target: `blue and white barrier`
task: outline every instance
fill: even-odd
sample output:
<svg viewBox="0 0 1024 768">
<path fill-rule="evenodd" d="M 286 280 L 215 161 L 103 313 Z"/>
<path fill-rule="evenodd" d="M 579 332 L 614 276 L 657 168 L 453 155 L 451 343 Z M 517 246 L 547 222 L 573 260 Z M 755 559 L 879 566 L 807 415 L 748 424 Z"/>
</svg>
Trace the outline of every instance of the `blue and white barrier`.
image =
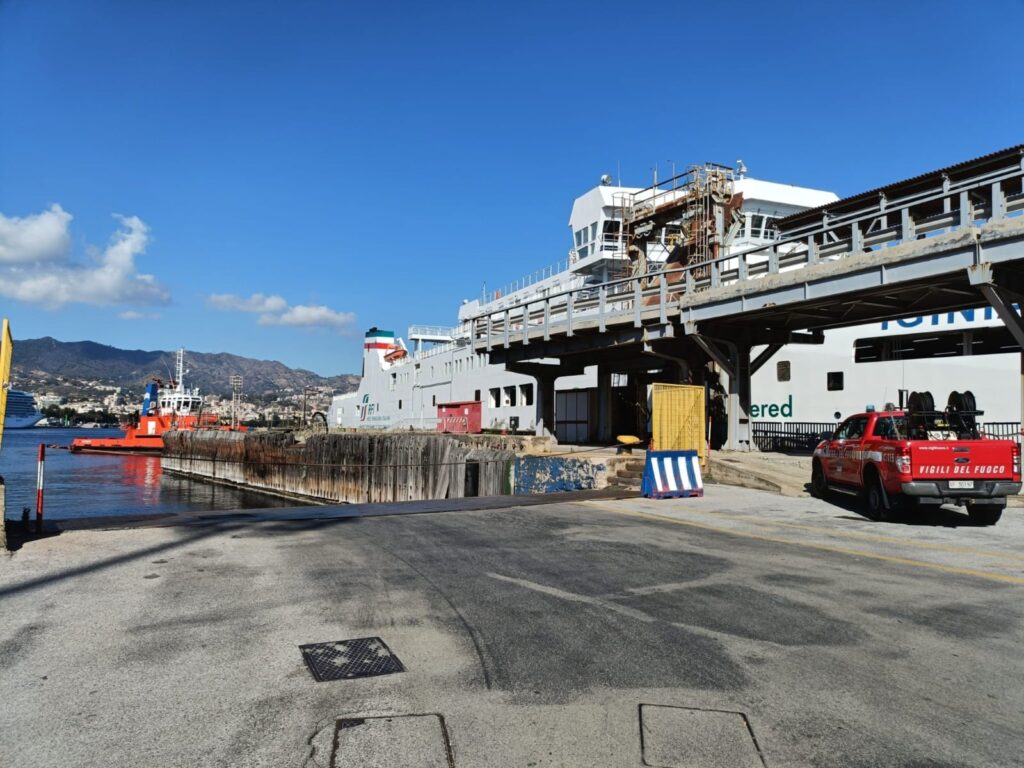
<svg viewBox="0 0 1024 768">
<path fill-rule="evenodd" d="M 703 486 L 698 453 L 694 451 L 648 451 L 641 487 L 642 496 L 649 498 L 663 498 L 703 496 Z"/>
</svg>

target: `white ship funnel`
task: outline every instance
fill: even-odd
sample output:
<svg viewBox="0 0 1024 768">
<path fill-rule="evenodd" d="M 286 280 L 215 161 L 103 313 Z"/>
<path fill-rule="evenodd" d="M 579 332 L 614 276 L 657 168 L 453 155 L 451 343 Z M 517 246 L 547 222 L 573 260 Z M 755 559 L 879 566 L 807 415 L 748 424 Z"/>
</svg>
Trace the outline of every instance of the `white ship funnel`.
<svg viewBox="0 0 1024 768">
<path fill-rule="evenodd" d="M 364 346 L 364 369 L 367 362 L 372 360 L 378 368 L 382 370 L 388 366 L 385 362 L 385 355 L 399 348 L 396 342 L 394 332 L 372 328 L 365 333 Z"/>
</svg>

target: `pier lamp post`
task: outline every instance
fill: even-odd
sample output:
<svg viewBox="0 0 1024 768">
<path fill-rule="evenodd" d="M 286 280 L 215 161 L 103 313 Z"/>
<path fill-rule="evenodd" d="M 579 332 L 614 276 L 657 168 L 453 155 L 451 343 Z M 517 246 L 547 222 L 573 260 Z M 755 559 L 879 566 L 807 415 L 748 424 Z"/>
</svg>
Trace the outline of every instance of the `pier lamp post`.
<svg viewBox="0 0 1024 768">
<path fill-rule="evenodd" d="M 307 413 L 307 402 L 311 396 L 315 395 L 317 391 L 316 387 L 310 386 L 304 386 L 301 422 L 302 426 L 306 426 L 307 422 L 306 411 Z M 311 404 L 315 408 L 315 402 Z"/>
<path fill-rule="evenodd" d="M 237 405 L 242 391 L 243 383 L 243 376 L 235 374 L 231 376 L 230 381 L 232 390 L 231 423 L 232 429 L 237 428 Z"/>
</svg>

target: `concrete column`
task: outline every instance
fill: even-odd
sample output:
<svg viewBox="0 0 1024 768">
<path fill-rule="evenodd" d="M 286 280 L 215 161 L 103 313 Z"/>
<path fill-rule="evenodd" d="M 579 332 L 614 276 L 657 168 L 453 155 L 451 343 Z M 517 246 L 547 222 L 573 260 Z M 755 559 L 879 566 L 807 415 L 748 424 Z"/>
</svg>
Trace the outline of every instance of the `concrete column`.
<svg viewBox="0 0 1024 768">
<path fill-rule="evenodd" d="M 597 442 L 611 442 L 613 438 L 611 373 L 603 370 L 599 366 L 597 380 Z"/>
<path fill-rule="evenodd" d="M 728 413 L 728 438 L 726 446 L 729 450 L 744 451 L 757 450 L 752 441 L 752 426 L 750 422 L 751 382 L 750 346 L 730 345 L 730 354 L 733 370 L 729 378 Z"/>
<path fill-rule="evenodd" d="M 536 408 L 535 436 L 549 436 L 554 438 L 555 434 L 555 377 L 545 376 L 535 376 L 536 386 L 535 404 Z"/>
</svg>

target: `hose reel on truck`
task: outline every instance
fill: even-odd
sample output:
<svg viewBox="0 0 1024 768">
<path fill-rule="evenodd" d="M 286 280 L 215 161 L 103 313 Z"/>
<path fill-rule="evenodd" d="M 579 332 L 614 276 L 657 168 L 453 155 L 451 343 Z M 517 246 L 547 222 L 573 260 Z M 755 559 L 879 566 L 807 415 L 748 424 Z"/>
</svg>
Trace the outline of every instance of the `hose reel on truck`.
<svg viewBox="0 0 1024 768">
<path fill-rule="evenodd" d="M 946 409 L 936 411 L 933 395 L 929 392 L 910 392 L 907 403 L 907 414 L 911 439 L 980 439 L 977 417 L 985 413 L 977 409 L 976 399 L 971 391 L 958 392 L 954 390 L 948 395 Z"/>
</svg>

